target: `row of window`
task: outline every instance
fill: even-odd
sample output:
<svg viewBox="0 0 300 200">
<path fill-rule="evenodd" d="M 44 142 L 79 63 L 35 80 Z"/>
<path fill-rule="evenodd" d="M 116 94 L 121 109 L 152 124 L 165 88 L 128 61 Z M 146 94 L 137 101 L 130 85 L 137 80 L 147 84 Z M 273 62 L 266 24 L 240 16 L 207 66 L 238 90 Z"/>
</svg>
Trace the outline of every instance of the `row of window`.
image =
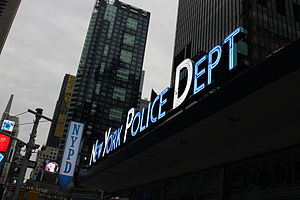
<svg viewBox="0 0 300 200">
<path fill-rule="evenodd" d="M 276 11 L 281 14 L 284 15 L 286 15 L 286 10 L 287 12 L 286 5 L 286 0 L 275 0 Z M 293 3 L 293 10 L 295 21 L 300 22 L 300 5 L 296 4 L 298 3 Z M 259 4 L 265 7 L 268 7 L 268 2 L 270 1 L 264 0 L 257 0 L 258 4 Z"/>
</svg>

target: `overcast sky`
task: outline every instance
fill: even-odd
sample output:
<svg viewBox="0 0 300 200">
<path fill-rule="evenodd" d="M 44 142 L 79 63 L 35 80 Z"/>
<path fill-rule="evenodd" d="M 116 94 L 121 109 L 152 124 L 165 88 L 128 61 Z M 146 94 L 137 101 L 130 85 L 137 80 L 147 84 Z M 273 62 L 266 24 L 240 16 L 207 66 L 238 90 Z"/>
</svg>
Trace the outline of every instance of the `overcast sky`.
<svg viewBox="0 0 300 200">
<path fill-rule="evenodd" d="M 11 112 L 14 115 L 24 112 L 29 108 L 33 110 L 38 107 L 44 108 L 43 114 L 51 118 L 53 114 L 55 105 L 58 97 L 64 74 L 68 73 L 76 75 L 78 65 L 87 29 L 95 0 L 22 0 L 21 4 L 5 45 L 0 58 L 1 71 L 0 76 L 1 93 L 0 98 L 0 112 L 3 112 L 11 93 L 15 95 Z M 178 0 L 124 0 L 124 2 L 146 10 L 151 12 L 151 16 L 144 62 L 144 69 L 146 73 L 144 84 L 143 97 L 149 97 L 151 88 L 159 92 L 169 85 L 171 67 L 175 32 L 176 17 Z M 40 123 L 38 130 L 37 143 L 41 145 L 45 144 L 50 126 L 50 122 Z M 19 137 L 23 140 L 27 142 L 31 131 L 32 125 L 22 125 L 20 129 Z M 20 124 L 32 122 L 35 117 L 31 114 L 27 113 L 20 117 Z"/>
</svg>

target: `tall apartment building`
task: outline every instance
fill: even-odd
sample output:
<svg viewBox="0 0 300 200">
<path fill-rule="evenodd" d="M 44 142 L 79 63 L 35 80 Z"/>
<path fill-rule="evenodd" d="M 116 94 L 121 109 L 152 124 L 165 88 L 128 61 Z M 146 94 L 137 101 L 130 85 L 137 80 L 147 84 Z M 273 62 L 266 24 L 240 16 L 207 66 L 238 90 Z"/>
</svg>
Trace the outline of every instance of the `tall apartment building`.
<svg viewBox="0 0 300 200">
<path fill-rule="evenodd" d="M 0 55 L 1 53 L 7 37 L 12 24 L 15 16 L 20 4 L 21 0 L 0 0 Z"/>
<path fill-rule="evenodd" d="M 288 0 L 214 0 L 208 1 L 204 0 L 179 0 L 178 14 L 177 18 L 176 35 L 175 41 L 171 85 L 173 85 L 176 66 L 182 62 L 186 58 L 191 58 L 198 59 L 203 53 L 207 53 L 214 45 L 222 44 L 224 38 L 238 27 L 242 27 L 249 31 L 245 40 L 248 46 L 249 54 L 249 63 L 253 64 L 264 59 L 275 50 L 285 46 L 296 39 L 300 37 L 300 1 Z"/>
<path fill-rule="evenodd" d="M 72 93 L 74 85 L 76 78 L 75 76 L 68 74 L 67 73 L 64 77 L 63 81 L 58 100 L 57 101 L 56 105 L 52 119 L 53 119 L 48 136 L 47 143 L 46 145 L 50 147 L 58 148 L 59 146 L 60 139 L 62 135 L 67 115 L 67 112 L 70 105 Z"/>
<path fill-rule="evenodd" d="M 70 106 L 67 114 L 67 118 L 59 148 L 59 156 L 61 156 L 64 147 L 66 135 L 70 120 L 80 122 L 85 124 L 82 141 L 82 147 L 79 154 L 79 161 L 81 169 L 88 167 L 91 150 L 95 139 L 103 138 L 105 131 L 111 127 L 113 130 L 118 128 L 125 120 L 129 109 L 133 107 L 137 107 L 141 94 L 140 87 L 143 81 L 142 67 L 149 23 L 150 13 L 139 8 L 124 3 L 118 0 L 114 1 L 97 0 L 91 18 L 84 45 L 78 69 Z"/>
</svg>

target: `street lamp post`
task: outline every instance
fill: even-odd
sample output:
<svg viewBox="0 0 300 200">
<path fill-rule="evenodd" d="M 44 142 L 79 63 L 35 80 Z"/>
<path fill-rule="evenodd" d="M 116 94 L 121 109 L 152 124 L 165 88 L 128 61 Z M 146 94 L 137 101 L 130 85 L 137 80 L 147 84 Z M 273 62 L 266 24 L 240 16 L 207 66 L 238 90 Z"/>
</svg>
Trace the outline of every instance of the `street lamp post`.
<svg viewBox="0 0 300 200">
<path fill-rule="evenodd" d="M 35 119 L 31 134 L 30 133 L 30 138 L 28 143 L 26 145 L 26 151 L 22 164 L 16 185 L 16 189 L 13 198 L 15 200 L 17 200 L 19 195 L 20 190 L 23 184 L 24 179 L 28 163 L 29 160 L 31 156 L 32 150 L 35 145 L 35 138 L 37 135 L 37 129 L 40 119 L 43 118 L 49 121 L 53 121 L 51 119 L 47 117 L 42 115 L 43 109 L 37 107 L 36 112 L 35 112 L 29 109 L 28 108 L 28 112 L 35 114 Z"/>
</svg>

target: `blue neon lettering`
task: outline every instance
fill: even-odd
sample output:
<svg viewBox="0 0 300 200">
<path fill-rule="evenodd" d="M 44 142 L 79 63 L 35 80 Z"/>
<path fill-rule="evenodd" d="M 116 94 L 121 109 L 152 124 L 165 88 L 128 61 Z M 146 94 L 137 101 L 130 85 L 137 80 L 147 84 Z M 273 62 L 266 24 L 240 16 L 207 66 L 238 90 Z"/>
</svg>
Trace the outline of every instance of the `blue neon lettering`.
<svg viewBox="0 0 300 200">
<path fill-rule="evenodd" d="M 169 88 L 165 88 L 160 94 L 161 95 L 156 96 L 153 102 L 149 102 L 148 107 L 144 107 L 141 112 L 135 113 L 135 109 L 131 108 L 128 112 L 124 134 L 124 139 L 122 142 L 125 143 L 128 129 L 131 128 L 131 134 L 134 138 L 138 133 L 143 131 L 149 127 L 149 120 L 154 124 L 158 120 L 166 116 L 168 110 L 162 108 L 166 103 L 167 105 L 168 99 L 164 95 L 168 92 Z M 193 70 L 193 65 L 191 59 L 185 59 L 187 60 L 184 67 L 188 68 L 188 76 L 192 80 L 194 77 L 194 84 L 193 93 L 194 95 L 202 91 L 205 87 L 213 82 L 213 71 L 220 63 L 223 52 L 224 55 L 224 49 L 228 45 L 221 47 L 219 44 L 209 51 L 208 55 L 206 55 L 199 59 L 194 65 L 194 73 Z M 102 157 L 107 154 L 116 149 L 121 145 L 121 137 L 122 126 L 111 135 L 110 134 L 110 129 L 105 134 L 105 141 L 98 145 L 98 139 L 92 150 L 92 156 L 90 162 L 94 162 L 101 157 L 101 151 L 102 153 Z M 244 35 L 238 33 L 247 33 L 243 28 L 238 28 L 229 35 L 224 39 L 224 44 L 228 42 L 229 52 L 229 56 L 228 65 L 229 71 L 237 66 L 237 42 L 240 38 L 239 35 L 244 36 Z M 184 101 L 187 95 L 185 95 L 183 99 L 178 98 L 178 91 L 175 90 L 174 92 L 176 99 L 177 104 L 173 104 L 173 109 Z M 72 134 L 78 135 L 80 126 L 75 124 Z M 159 101 L 158 108 L 158 115 L 154 117 L 154 109 L 156 101 Z M 72 136 L 72 143 L 71 147 L 74 147 L 77 138 Z M 74 150 L 72 148 L 69 152 L 68 159 L 74 154 Z M 188 93 L 191 82 L 186 87 L 185 92 Z M 206 77 L 207 72 L 207 79 L 205 82 L 199 81 L 204 79 L 200 77 Z M 206 60 L 208 60 L 207 69 L 203 65 Z M 216 69 L 215 73 L 219 72 Z M 193 76 L 189 76 L 193 73 Z M 176 81 L 177 79 L 177 73 L 176 75 Z M 176 89 L 176 83 L 175 86 Z"/>
<path fill-rule="evenodd" d="M 145 109 L 146 108 L 142 108 L 141 116 L 140 125 L 140 132 L 144 131 L 146 129 L 146 125 L 143 125 Z"/>
<path fill-rule="evenodd" d="M 128 112 L 127 117 L 125 130 L 123 142 L 124 143 L 126 142 L 127 132 L 128 128 L 131 126 L 133 119 L 135 111 L 134 108 L 131 108 Z"/>
<path fill-rule="evenodd" d="M 224 44 L 228 42 L 229 42 L 229 71 L 236 67 L 237 65 L 237 43 L 234 42 L 234 36 L 235 36 L 239 33 L 245 31 L 240 27 L 235 30 L 229 35 L 224 39 Z"/>
<path fill-rule="evenodd" d="M 120 137 L 122 130 L 123 126 L 122 125 L 119 129 L 118 127 L 118 131 L 116 136 L 117 140 L 116 138 L 116 143 L 117 147 L 120 146 L 120 139 L 121 141 Z"/>
<path fill-rule="evenodd" d="M 96 153 L 97 157 L 98 160 L 101 156 L 103 144 L 103 142 L 101 142 L 98 146 L 97 144 L 97 148 L 96 146 L 97 149 Z"/>
<path fill-rule="evenodd" d="M 151 101 L 148 105 L 147 117 L 146 128 L 148 128 L 149 124 L 149 119 L 150 113 L 151 103 Z"/>
<path fill-rule="evenodd" d="M 134 136 L 136 135 L 139 129 L 141 116 L 139 115 L 141 115 L 140 112 L 137 112 L 132 123 L 131 130 L 131 135 Z M 139 118 L 138 124 L 136 130 L 132 130 L 134 129 L 134 125 L 137 118 Z"/>
<path fill-rule="evenodd" d="M 157 121 L 157 117 L 153 117 L 153 109 L 155 105 L 155 103 L 159 100 L 160 96 L 159 94 L 158 97 L 157 95 L 153 102 L 151 108 L 150 118 L 152 123 L 155 123 Z"/>
<path fill-rule="evenodd" d="M 222 49 L 220 45 L 215 46 L 209 53 L 208 60 L 208 76 L 207 85 L 211 84 L 212 80 L 212 70 L 216 67 L 219 62 L 221 58 Z M 212 57 L 214 53 L 217 53 L 217 58 L 213 63 L 212 58 Z"/>
<path fill-rule="evenodd" d="M 199 61 L 197 61 L 194 67 L 194 90 L 193 94 L 195 94 L 199 92 L 200 91 L 205 88 L 205 83 L 202 83 L 198 88 L 197 84 L 198 86 L 198 78 L 200 78 L 205 72 L 205 68 L 204 68 L 198 72 L 198 69 L 201 64 L 207 59 L 207 55 L 203 56 Z"/>
<path fill-rule="evenodd" d="M 113 136 L 113 134 L 112 134 L 110 135 L 109 136 L 107 141 L 106 150 L 106 154 L 107 154 L 112 150 L 113 140 L 112 142 Z"/>
<path fill-rule="evenodd" d="M 106 130 L 105 135 L 105 143 L 103 144 L 105 144 L 102 156 L 104 156 L 104 155 L 106 152 L 107 147 L 109 142 L 109 138 L 111 130 L 111 128 L 109 128 L 108 133 Z"/>
<path fill-rule="evenodd" d="M 117 148 L 117 138 L 118 130 L 116 130 L 113 135 L 112 143 L 111 147 L 112 145 L 111 150 L 115 150 L 113 149 Z"/>
<path fill-rule="evenodd" d="M 160 100 L 159 109 L 158 119 L 160 119 L 166 115 L 166 111 L 162 112 L 162 109 L 161 109 L 164 104 L 166 104 L 167 100 L 168 99 L 163 99 L 163 95 L 166 94 L 169 89 L 170 88 L 167 88 L 163 90 L 159 96 L 160 96 Z"/>
<path fill-rule="evenodd" d="M 92 163 L 92 162 L 96 162 L 97 148 L 98 139 L 94 145 L 93 143 L 92 151 L 90 159 L 90 161 L 89 165 L 93 164 Z"/>
</svg>

